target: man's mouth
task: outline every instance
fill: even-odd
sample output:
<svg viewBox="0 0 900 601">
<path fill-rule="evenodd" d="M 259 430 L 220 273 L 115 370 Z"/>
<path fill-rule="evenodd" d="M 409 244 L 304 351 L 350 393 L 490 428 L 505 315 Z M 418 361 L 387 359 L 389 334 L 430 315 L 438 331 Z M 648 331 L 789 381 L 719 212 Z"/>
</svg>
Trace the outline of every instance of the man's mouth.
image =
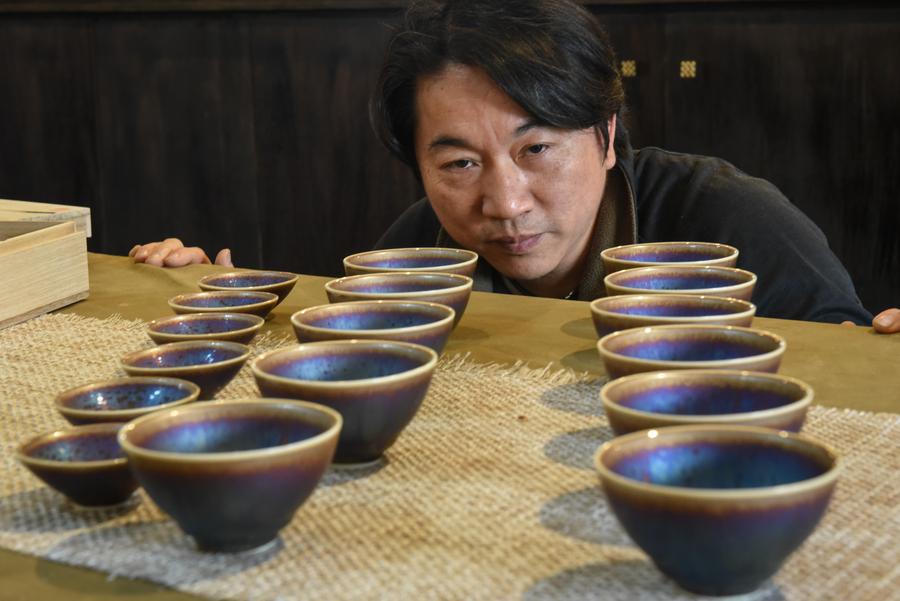
<svg viewBox="0 0 900 601">
<path fill-rule="evenodd" d="M 525 254 L 535 247 L 539 242 L 543 234 L 509 236 L 504 236 L 492 239 L 491 242 L 495 245 L 500 247 L 505 251 L 511 254 Z"/>
</svg>

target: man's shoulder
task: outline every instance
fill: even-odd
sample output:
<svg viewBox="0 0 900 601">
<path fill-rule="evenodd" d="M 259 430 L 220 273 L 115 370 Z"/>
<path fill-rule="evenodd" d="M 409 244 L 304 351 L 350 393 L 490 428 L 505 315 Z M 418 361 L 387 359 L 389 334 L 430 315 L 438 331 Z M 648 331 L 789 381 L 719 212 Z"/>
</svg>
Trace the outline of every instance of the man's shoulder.
<svg viewBox="0 0 900 601">
<path fill-rule="evenodd" d="M 401 214 L 382 236 L 375 245 L 375 249 L 423 246 L 434 246 L 441 226 L 427 198 L 422 198 L 411 205 Z"/>
</svg>

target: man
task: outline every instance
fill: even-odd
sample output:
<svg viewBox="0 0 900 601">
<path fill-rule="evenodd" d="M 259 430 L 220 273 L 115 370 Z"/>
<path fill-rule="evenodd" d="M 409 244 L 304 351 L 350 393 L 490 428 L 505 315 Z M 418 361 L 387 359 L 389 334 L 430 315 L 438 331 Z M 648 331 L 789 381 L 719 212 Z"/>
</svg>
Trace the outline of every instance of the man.
<svg viewBox="0 0 900 601">
<path fill-rule="evenodd" d="M 373 126 L 387 147 L 411 167 L 422 182 L 427 196 L 407 210 L 380 240 L 378 247 L 461 246 L 481 254 L 475 289 L 587 300 L 603 295 L 601 250 L 614 245 L 657 240 L 695 240 L 725 242 L 741 249 L 739 266 L 760 276 L 754 299 L 760 316 L 866 324 L 873 318 L 860 304 L 847 273 L 830 250 L 822 233 L 769 183 L 749 176 L 719 159 L 671 153 L 653 148 L 633 150 L 619 117 L 625 100 L 613 53 L 603 31 L 587 10 L 568 0 L 466 1 L 415 2 L 390 43 L 372 103 Z M 135 260 L 172 265 L 209 260 L 200 249 L 185 249 L 175 240 L 132 249 Z M 900 311 L 893 309 L 881 313 L 873 323 L 878 331 L 900 331 Z M 221 252 L 216 262 L 231 263 Z"/>
</svg>

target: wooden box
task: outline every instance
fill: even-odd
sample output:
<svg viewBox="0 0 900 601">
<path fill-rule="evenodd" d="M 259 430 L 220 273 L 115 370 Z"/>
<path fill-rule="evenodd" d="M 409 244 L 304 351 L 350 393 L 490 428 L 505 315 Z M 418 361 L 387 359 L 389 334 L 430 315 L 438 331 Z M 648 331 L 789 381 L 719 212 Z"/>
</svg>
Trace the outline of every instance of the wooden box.
<svg viewBox="0 0 900 601">
<path fill-rule="evenodd" d="M 78 228 L 74 221 L 56 222 L 5 220 L 0 219 L 0 329 L 56 309 L 87 297 L 89 293 L 86 238 L 86 230 Z"/>
</svg>

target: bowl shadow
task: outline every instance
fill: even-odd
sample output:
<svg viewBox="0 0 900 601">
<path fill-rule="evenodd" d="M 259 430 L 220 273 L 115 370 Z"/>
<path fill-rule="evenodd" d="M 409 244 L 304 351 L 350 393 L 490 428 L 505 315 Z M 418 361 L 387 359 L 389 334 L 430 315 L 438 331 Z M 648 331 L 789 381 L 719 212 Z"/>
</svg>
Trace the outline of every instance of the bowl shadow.
<svg viewBox="0 0 900 601">
<path fill-rule="evenodd" d="M 607 426 L 598 427 L 567 432 L 555 436 L 544 445 L 544 453 L 547 458 L 555 462 L 566 466 L 594 472 L 593 457 L 600 445 L 614 437 L 612 430 Z"/>
<path fill-rule="evenodd" d="M 630 547 L 636 547 L 614 516 L 598 481 L 597 485 L 567 493 L 552 499 L 543 505 L 539 512 L 539 521 L 543 527 L 573 539 L 595 544 Z"/>
<path fill-rule="evenodd" d="M 542 394 L 540 400 L 541 404 L 551 409 L 579 415 L 598 417 L 604 415 L 599 398 L 599 391 L 603 382 L 593 381 L 591 382 L 576 382 L 553 387 Z"/>
<path fill-rule="evenodd" d="M 86 507 L 75 504 L 62 494 L 44 486 L 39 488 L 12 494 L 0 498 L 0 531 L 7 532 L 35 533 L 44 532 L 62 532 L 98 526 L 132 512 L 141 504 L 141 496 L 136 492 L 126 501 L 118 505 L 101 507 Z"/>
<path fill-rule="evenodd" d="M 573 337 L 592 341 L 596 342 L 598 338 L 592 319 L 588 317 L 570 321 L 563 324 L 560 329 L 563 333 Z"/>
</svg>

